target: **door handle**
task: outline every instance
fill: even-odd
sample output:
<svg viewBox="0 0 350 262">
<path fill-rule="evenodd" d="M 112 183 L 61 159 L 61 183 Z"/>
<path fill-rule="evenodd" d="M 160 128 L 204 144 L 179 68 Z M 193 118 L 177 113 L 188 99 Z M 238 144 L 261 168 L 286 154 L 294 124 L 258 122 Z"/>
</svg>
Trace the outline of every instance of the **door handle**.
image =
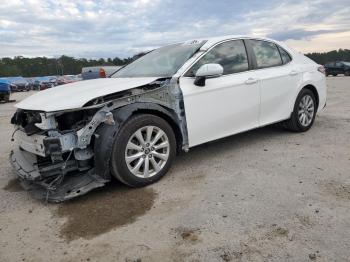
<svg viewBox="0 0 350 262">
<path fill-rule="evenodd" d="M 258 82 L 258 79 L 253 78 L 249 78 L 249 79 L 245 81 L 245 84 L 249 85 L 254 84 Z"/>
<path fill-rule="evenodd" d="M 298 74 L 298 72 L 294 70 L 292 70 L 289 74 L 290 76 L 294 76 Z"/>
</svg>

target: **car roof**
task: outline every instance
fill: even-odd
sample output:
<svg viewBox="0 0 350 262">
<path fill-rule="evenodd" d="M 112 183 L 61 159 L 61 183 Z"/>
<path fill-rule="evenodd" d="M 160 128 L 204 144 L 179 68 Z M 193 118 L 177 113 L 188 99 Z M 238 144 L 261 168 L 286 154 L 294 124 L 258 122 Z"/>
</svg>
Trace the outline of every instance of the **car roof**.
<svg viewBox="0 0 350 262">
<path fill-rule="evenodd" d="M 6 78 L 0 78 L 0 83 L 2 83 L 9 84 L 9 80 Z"/>
<path fill-rule="evenodd" d="M 222 36 L 217 36 L 213 37 L 203 38 L 203 40 L 207 40 L 209 42 L 218 42 L 231 39 L 247 39 L 252 38 L 256 39 L 257 38 L 259 39 L 272 40 L 264 37 L 260 37 L 249 35 L 224 35 Z"/>
<path fill-rule="evenodd" d="M 205 41 L 210 44 L 212 44 L 223 41 L 233 39 L 259 39 L 264 40 L 271 41 L 275 42 L 277 40 L 270 39 L 265 37 L 261 37 L 249 35 L 222 35 L 224 36 L 206 37 L 202 37 L 194 39 L 190 39 L 182 42 L 196 42 Z"/>
<path fill-rule="evenodd" d="M 208 37 L 194 39 L 186 41 L 179 42 L 179 44 L 182 43 L 198 43 L 204 41 L 206 41 L 200 50 L 205 51 L 212 47 L 214 45 L 220 42 L 233 39 L 252 39 L 268 41 L 273 42 L 279 45 L 288 51 L 294 53 L 298 53 L 293 49 L 283 43 L 276 40 L 264 37 L 248 35 L 226 35 L 222 36 Z"/>
</svg>

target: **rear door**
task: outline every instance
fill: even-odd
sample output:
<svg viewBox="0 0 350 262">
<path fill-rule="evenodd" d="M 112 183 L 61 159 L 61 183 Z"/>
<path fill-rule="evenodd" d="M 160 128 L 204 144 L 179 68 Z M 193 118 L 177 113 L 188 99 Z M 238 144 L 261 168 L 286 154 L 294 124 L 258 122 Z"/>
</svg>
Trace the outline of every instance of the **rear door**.
<svg viewBox="0 0 350 262">
<path fill-rule="evenodd" d="M 256 65 L 256 76 L 260 81 L 260 93 L 261 97 L 260 114 L 260 126 L 263 126 L 289 118 L 294 104 L 295 93 L 298 87 L 298 83 L 301 78 L 301 72 L 297 65 L 293 63 L 292 58 L 289 53 L 272 42 L 259 40 L 249 40 L 250 49 L 255 57 Z"/>
<path fill-rule="evenodd" d="M 258 126 L 259 108 L 260 99 L 259 92 L 259 83 L 250 67 L 244 41 L 242 40 L 230 40 L 216 45 L 203 56 L 184 76 L 180 78 L 180 86 L 182 90 L 184 98 L 189 139 L 189 145 L 193 146 L 237 133 L 253 128 Z M 199 67 L 211 63 L 220 64 L 224 69 L 224 75 L 220 77 L 207 79 L 205 86 L 199 87 L 194 84 L 195 77 L 194 76 Z"/>
</svg>

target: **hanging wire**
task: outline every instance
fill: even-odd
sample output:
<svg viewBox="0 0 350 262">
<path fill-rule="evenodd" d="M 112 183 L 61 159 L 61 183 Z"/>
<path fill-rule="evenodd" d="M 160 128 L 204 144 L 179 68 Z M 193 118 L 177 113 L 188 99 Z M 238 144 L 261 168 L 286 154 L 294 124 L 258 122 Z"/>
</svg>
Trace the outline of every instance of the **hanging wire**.
<svg viewBox="0 0 350 262">
<path fill-rule="evenodd" d="M 68 156 L 64 162 L 61 168 L 62 172 L 61 175 L 57 176 L 53 181 L 51 181 L 47 188 L 46 197 L 46 202 L 48 202 L 48 198 L 51 192 L 57 189 L 57 186 L 61 184 L 62 183 L 67 172 L 66 171 L 67 163 L 69 160 L 74 150 L 72 147 Z"/>
</svg>

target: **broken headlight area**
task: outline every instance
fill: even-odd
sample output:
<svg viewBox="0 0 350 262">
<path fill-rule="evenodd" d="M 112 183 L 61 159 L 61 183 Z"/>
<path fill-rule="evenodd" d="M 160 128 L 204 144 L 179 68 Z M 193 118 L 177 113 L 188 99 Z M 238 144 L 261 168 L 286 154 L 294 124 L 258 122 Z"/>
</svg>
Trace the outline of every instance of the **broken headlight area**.
<svg viewBox="0 0 350 262">
<path fill-rule="evenodd" d="M 38 112 L 19 110 L 16 112 L 11 121 L 16 127 L 13 137 L 13 139 L 18 144 L 15 150 L 11 152 L 10 160 L 25 188 L 32 190 L 37 197 L 55 202 L 63 201 L 86 193 L 95 188 L 103 186 L 108 180 L 96 175 L 94 171 L 94 165 L 93 134 L 97 125 L 104 120 L 108 119 L 108 114 L 96 113 L 99 109 L 91 109 L 87 110 L 64 112 L 53 114 L 49 114 Z"/>
<path fill-rule="evenodd" d="M 37 133 L 41 131 L 39 128 L 35 126 L 36 123 L 40 123 L 41 121 L 41 117 L 39 112 L 28 111 L 26 112 L 23 110 L 18 109 L 15 113 L 11 119 L 11 124 L 18 126 L 18 128 L 22 128 L 26 134 L 31 135 Z"/>
<path fill-rule="evenodd" d="M 43 131 L 54 130 L 61 132 L 66 132 L 79 129 L 83 127 L 91 120 L 98 110 L 98 108 L 91 108 L 93 109 L 63 112 L 59 112 L 55 114 L 48 114 L 43 112 L 35 111 L 24 110 L 18 109 L 15 113 L 11 119 L 11 123 L 24 131 L 29 136 L 33 134 L 39 133 L 43 133 Z"/>
</svg>

